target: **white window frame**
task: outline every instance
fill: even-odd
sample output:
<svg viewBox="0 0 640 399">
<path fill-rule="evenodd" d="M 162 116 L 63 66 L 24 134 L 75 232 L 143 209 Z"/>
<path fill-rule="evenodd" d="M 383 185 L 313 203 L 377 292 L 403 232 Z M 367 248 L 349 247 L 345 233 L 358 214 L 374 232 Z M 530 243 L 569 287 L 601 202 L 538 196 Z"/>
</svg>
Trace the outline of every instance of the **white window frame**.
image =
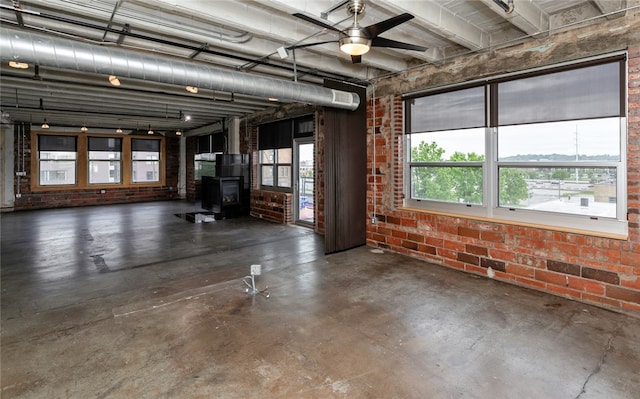
<svg viewBox="0 0 640 399">
<path fill-rule="evenodd" d="M 429 200 L 411 199 L 411 166 L 427 165 L 432 166 L 466 166 L 462 162 L 433 163 L 410 162 L 411 146 L 411 133 L 405 133 L 403 143 L 403 190 L 404 196 L 403 207 L 407 208 L 468 217 L 499 222 L 509 222 L 515 224 L 523 224 L 558 230 L 567 230 L 589 234 L 619 238 L 628 238 L 627 205 L 627 117 L 620 117 L 620 161 L 596 162 L 553 162 L 535 163 L 535 167 L 573 167 L 616 168 L 616 218 L 610 218 L 517 208 L 498 207 L 498 175 L 500 167 L 533 167 L 533 162 L 508 162 L 498 161 L 497 153 L 498 147 L 498 127 L 485 127 L 485 159 L 483 163 L 483 204 L 462 204 Z M 564 64 L 578 67 L 588 59 L 577 62 Z M 625 108 L 628 107 L 626 84 L 624 94 Z M 491 111 L 487 105 L 487 122 Z M 491 96 L 490 90 L 486 90 L 486 96 Z M 628 73 L 621 77 L 626 81 Z M 487 104 L 491 103 L 490 98 L 486 98 Z M 450 90 L 455 90 L 456 86 L 452 85 Z M 403 113 L 403 119 L 406 120 L 407 115 Z M 625 61 L 625 73 L 628 68 Z M 419 95 L 428 95 L 429 91 Z M 406 106 L 402 110 L 406 114 Z M 535 71 L 547 69 L 540 68 Z M 413 97 L 417 95 L 407 95 Z"/>
</svg>

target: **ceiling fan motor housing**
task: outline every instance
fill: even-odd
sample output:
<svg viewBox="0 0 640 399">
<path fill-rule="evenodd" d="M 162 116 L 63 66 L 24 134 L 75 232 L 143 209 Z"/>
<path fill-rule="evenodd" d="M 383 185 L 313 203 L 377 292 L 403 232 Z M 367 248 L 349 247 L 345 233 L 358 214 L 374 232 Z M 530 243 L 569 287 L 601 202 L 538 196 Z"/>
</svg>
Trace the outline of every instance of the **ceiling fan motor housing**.
<svg viewBox="0 0 640 399">
<path fill-rule="evenodd" d="M 364 1 L 360 0 L 352 0 L 348 3 L 347 8 L 348 12 L 353 15 L 354 14 L 360 14 L 364 11 L 365 5 Z"/>
</svg>

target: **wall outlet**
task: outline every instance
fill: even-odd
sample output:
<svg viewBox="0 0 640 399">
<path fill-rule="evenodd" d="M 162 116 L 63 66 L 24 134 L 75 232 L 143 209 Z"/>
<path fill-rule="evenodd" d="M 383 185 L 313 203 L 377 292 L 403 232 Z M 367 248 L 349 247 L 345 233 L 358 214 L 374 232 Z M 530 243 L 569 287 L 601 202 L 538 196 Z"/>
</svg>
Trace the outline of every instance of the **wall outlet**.
<svg viewBox="0 0 640 399">
<path fill-rule="evenodd" d="M 371 223 L 374 224 L 378 223 L 377 222 L 377 218 L 376 217 L 372 217 L 371 219 Z"/>
<path fill-rule="evenodd" d="M 106 192 L 106 190 L 105 189 L 101 189 L 100 192 L 101 194 L 105 194 Z"/>
<path fill-rule="evenodd" d="M 16 193 L 15 196 L 17 198 L 21 198 L 22 194 L 20 193 Z"/>
</svg>

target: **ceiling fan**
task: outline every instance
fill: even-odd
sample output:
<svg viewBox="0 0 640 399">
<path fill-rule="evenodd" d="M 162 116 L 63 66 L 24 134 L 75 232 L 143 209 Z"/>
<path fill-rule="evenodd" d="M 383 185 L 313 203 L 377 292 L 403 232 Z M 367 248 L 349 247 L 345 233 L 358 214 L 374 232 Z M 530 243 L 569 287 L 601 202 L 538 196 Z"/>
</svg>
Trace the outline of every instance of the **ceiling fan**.
<svg viewBox="0 0 640 399">
<path fill-rule="evenodd" d="M 339 40 L 335 41 L 328 41 L 298 45 L 290 48 L 300 48 L 323 44 L 327 43 L 338 42 L 340 46 L 340 50 L 350 55 L 353 63 L 360 63 L 363 55 L 369 51 L 371 47 L 382 47 L 402 49 L 418 51 L 426 51 L 426 47 L 416 45 L 379 37 L 380 34 L 415 17 L 408 13 L 404 13 L 365 27 L 361 27 L 358 22 L 358 16 L 364 11 L 365 5 L 363 0 L 350 0 L 347 6 L 347 11 L 354 17 L 353 23 L 349 28 L 342 30 L 323 22 L 300 13 L 292 14 L 296 17 L 324 28 L 338 32 L 340 36 Z"/>
</svg>

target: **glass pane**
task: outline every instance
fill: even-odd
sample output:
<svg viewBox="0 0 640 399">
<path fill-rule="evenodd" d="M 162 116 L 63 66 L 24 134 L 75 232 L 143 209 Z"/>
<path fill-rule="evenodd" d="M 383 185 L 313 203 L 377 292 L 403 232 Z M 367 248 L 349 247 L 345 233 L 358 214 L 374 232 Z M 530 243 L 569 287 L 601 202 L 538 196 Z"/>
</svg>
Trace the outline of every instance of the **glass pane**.
<svg viewBox="0 0 640 399">
<path fill-rule="evenodd" d="M 621 82 L 619 62 L 606 64 L 553 73 L 505 82 L 498 84 L 498 104 L 499 124 L 504 125 L 601 117 L 620 116 Z"/>
<path fill-rule="evenodd" d="M 118 161 L 90 161 L 89 166 L 89 183 L 117 183 L 121 182 L 121 163 Z"/>
<path fill-rule="evenodd" d="M 442 93 L 408 100 L 411 125 L 408 131 L 412 133 L 419 132 L 471 128 L 485 126 L 485 90 L 484 86 Z"/>
<path fill-rule="evenodd" d="M 260 153 L 260 163 L 267 164 L 272 163 L 270 164 L 275 163 L 275 150 L 271 149 L 269 150 L 261 150 Z"/>
<path fill-rule="evenodd" d="M 39 164 L 40 166 L 40 176 L 39 185 L 72 185 L 76 183 L 76 161 L 59 161 L 41 160 Z"/>
<path fill-rule="evenodd" d="M 267 186 L 272 186 L 274 185 L 274 181 L 273 170 L 274 169 L 273 165 L 265 165 L 261 167 L 261 184 Z"/>
<path fill-rule="evenodd" d="M 277 152 L 277 163 L 290 164 L 292 163 L 292 148 L 285 148 L 283 149 L 278 149 Z"/>
<path fill-rule="evenodd" d="M 485 148 L 484 139 L 485 129 L 483 128 L 413 134 L 410 136 L 411 148 L 411 162 L 425 162 L 448 161 L 456 162 L 467 161 L 479 161 L 484 160 Z"/>
<path fill-rule="evenodd" d="M 608 118 L 523 125 L 507 126 L 498 128 L 498 160 L 503 161 L 559 161 L 563 162 L 572 161 L 620 161 L 620 118 Z"/>
<path fill-rule="evenodd" d="M 215 169 L 216 163 L 209 161 L 201 161 L 195 160 L 195 180 L 201 180 L 202 176 L 215 176 Z"/>
<path fill-rule="evenodd" d="M 156 152 L 136 151 L 132 151 L 132 160 L 148 160 L 152 161 L 155 160 L 159 160 L 159 154 L 160 153 Z"/>
<path fill-rule="evenodd" d="M 616 173 L 616 168 L 522 168 L 500 167 L 499 172 L 500 185 L 499 206 L 503 207 L 520 208 L 544 211 L 616 218 L 616 202 L 617 198 Z"/>
<path fill-rule="evenodd" d="M 483 174 L 482 167 L 411 167 L 411 198 L 459 203 L 474 204 L 482 204 L 483 178 Z"/>
<path fill-rule="evenodd" d="M 159 181 L 159 161 L 133 161 L 132 164 L 132 182 L 155 182 Z"/>
<path fill-rule="evenodd" d="M 120 152 L 98 151 L 90 151 L 89 154 L 89 159 L 92 160 L 120 160 L 121 156 Z"/>
<path fill-rule="evenodd" d="M 291 169 L 292 169 L 290 165 L 279 165 L 278 168 L 278 186 L 281 187 L 291 187 Z"/>
<path fill-rule="evenodd" d="M 75 160 L 78 153 L 74 152 L 51 151 L 40 151 L 40 160 Z"/>
<path fill-rule="evenodd" d="M 216 161 L 216 157 L 217 153 L 204 153 L 200 154 L 196 154 L 194 155 L 194 159 L 198 161 Z"/>
</svg>

